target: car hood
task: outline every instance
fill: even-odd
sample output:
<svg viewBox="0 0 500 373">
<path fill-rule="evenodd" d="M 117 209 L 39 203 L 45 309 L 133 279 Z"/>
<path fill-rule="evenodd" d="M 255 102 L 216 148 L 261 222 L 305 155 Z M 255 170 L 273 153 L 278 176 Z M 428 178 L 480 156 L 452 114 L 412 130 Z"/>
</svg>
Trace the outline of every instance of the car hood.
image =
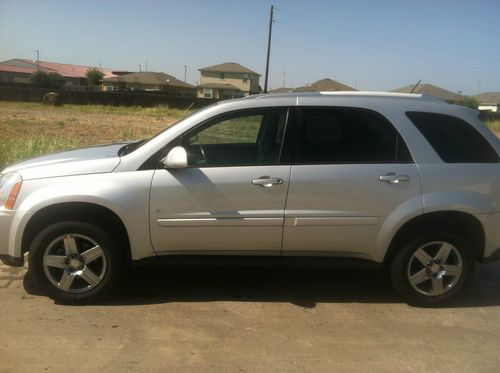
<svg viewBox="0 0 500 373">
<path fill-rule="evenodd" d="M 15 163 L 4 169 L 2 173 L 13 172 L 18 172 L 24 180 L 52 177 L 111 172 L 119 164 L 120 160 L 118 153 L 119 149 L 130 142 L 123 142 L 76 149 L 50 154 Z"/>
</svg>

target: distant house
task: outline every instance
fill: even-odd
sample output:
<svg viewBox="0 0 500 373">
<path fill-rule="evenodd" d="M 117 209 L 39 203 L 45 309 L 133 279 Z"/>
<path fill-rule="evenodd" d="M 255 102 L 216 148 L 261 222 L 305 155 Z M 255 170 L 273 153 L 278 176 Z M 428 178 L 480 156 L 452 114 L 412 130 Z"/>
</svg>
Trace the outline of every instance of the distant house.
<svg viewBox="0 0 500 373">
<path fill-rule="evenodd" d="M 102 80 L 102 87 L 103 91 L 139 91 L 164 92 L 175 95 L 184 96 L 196 96 L 196 87 L 179 80 L 175 77 L 162 72 L 136 72 L 108 78 Z"/>
<path fill-rule="evenodd" d="M 268 93 L 292 93 L 294 90 L 294 88 L 281 87 L 279 88 L 278 88 L 268 91 Z"/>
<path fill-rule="evenodd" d="M 434 96 L 442 99 L 448 102 L 452 103 L 456 103 L 462 101 L 462 96 L 459 94 L 431 84 L 420 84 L 414 89 L 415 85 L 411 85 L 392 90 L 391 92 L 409 93 L 413 90 L 413 93 L 417 94 L 421 94 Z"/>
<path fill-rule="evenodd" d="M 315 92 L 336 91 L 357 91 L 357 89 L 351 87 L 337 81 L 330 79 L 326 78 L 321 80 L 320 80 L 308 85 L 300 87 L 294 89 L 293 92 Z"/>
<path fill-rule="evenodd" d="M 482 110 L 494 112 L 500 112 L 500 92 L 486 92 L 473 96 L 478 102 L 479 103 L 478 110 Z"/>
<path fill-rule="evenodd" d="M 83 86 L 87 86 L 86 75 L 87 70 L 93 67 L 79 65 L 65 64 L 53 62 L 41 61 L 35 61 L 27 59 L 16 59 L 18 58 L 0 62 L 0 82 L 12 83 L 29 84 L 32 74 L 38 71 L 43 71 L 47 73 L 56 73 L 65 78 L 66 82 L 64 88 L 71 88 L 76 89 Z M 105 78 L 115 77 L 117 72 L 111 69 L 105 68 L 96 68 L 103 73 Z"/>
<path fill-rule="evenodd" d="M 261 75 L 237 63 L 228 62 L 199 69 L 201 75 L 198 87 L 198 97 L 203 97 L 221 99 L 233 98 L 246 96 L 260 92 L 259 80 Z"/>
</svg>

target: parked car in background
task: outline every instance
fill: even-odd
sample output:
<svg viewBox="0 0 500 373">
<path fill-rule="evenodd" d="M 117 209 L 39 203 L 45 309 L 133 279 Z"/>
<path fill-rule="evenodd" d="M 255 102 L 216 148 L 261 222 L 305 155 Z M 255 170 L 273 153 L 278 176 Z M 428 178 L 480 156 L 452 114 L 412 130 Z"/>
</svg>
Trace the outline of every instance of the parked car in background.
<svg viewBox="0 0 500 373">
<path fill-rule="evenodd" d="M 106 145 L 53 154 L 18 163 L 3 170 L 0 181 L 0 253 L 4 263 L 23 265 L 23 255 L 29 251 L 29 270 L 40 287 L 57 300 L 72 302 L 94 301 L 112 290 L 129 265 L 174 258 L 218 259 L 236 258 L 303 262 L 319 258 L 346 258 L 383 265 L 388 269 L 395 289 L 405 300 L 413 304 L 442 305 L 458 295 L 472 278 L 475 263 L 500 259 L 500 142 L 477 118 L 477 111 L 421 95 L 353 92 L 331 92 L 253 96 L 221 102 L 194 113 L 147 141 Z"/>
</svg>

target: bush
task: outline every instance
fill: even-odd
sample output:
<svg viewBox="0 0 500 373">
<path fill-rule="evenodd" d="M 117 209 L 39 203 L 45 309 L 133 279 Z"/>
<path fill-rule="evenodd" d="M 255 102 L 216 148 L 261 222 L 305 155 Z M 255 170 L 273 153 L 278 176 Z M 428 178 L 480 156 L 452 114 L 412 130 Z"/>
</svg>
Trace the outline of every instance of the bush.
<svg viewBox="0 0 500 373">
<path fill-rule="evenodd" d="M 103 72 L 96 68 L 89 68 L 86 73 L 86 78 L 89 86 L 96 86 L 100 85 L 100 83 L 104 76 Z"/>
<path fill-rule="evenodd" d="M 467 96 L 469 97 L 465 97 L 461 103 L 460 103 L 461 105 L 475 109 L 478 109 L 479 103 L 476 98 L 475 98 L 471 96 Z"/>
<path fill-rule="evenodd" d="M 36 86 L 40 88 L 45 88 L 58 89 L 62 87 L 65 83 L 65 79 L 60 75 L 56 73 L 47 73 L 43 71 L 38 71 L 33 73 L 30 79 L 32 83 Z"/>
</svg>

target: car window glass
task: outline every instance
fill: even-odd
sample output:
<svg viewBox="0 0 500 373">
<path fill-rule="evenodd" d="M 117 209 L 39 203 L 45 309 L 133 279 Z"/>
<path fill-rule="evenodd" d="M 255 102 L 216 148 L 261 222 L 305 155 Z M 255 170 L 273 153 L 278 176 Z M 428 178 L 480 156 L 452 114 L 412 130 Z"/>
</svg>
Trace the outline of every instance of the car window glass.
<svg viewBox="0 0 500 373">
<path fill-rule="evenodd" d="M 190 144 L 233 144 L 240 143 L 255 144 L 257 139 L 264 115 L 258 115 L 244 116 L 225 120 L 202 131 L 190 137 Z"/>
<path fill-rule="evenodd" d="M 239 113 L 210 123 L 188 134 L 183 140 L 183 144 L 188 154 L 188 165 L 196 167 L 213 166 L 251 165 L 260 164 L 278 164 L 286 119 L 286 109 L 268 109 L 260 112 Z"/>
<path fill-rule="evenodd" d="M 300 145 L 293 158 L 294 162 L 303 163 L 378 163 L 411 162 L 411 157 L 404 141 L 390 123 L 380 114 L 367 110 L 344 108 L 307 108 L 303 110 L 302 133 L 298 140 Z"/>
<path fill-rule="evenodd" d="M 476 129 L 466 122 L 459 118 L 448 115 L 436 113 L 418 112 L 407 112 L 408 117 L 431 145 L 442 160 L 448 163 L 494 163 L 499 161 L 499 156 L 489 143 L 483 137 Z"/>
</svg>

